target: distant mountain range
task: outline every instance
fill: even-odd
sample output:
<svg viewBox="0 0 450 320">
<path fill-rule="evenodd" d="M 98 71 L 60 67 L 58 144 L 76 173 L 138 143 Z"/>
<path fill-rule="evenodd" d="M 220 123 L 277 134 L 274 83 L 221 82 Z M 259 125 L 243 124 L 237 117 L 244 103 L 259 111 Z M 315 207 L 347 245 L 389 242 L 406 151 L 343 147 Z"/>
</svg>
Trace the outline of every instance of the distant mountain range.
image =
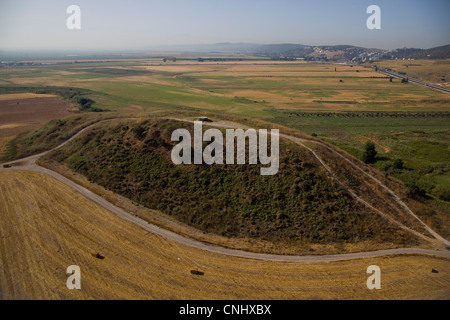
<svg viewBox="0 0 450 320">
<path fill-rule="evenodd" d="M 208 44 L 202 45 L 188 45 L 166 46 L 150 47 L 149 50 L 154 51 L 167 51 L 186 52 L 209 53 L 223 53 L 246 54 L 271 55 L 272 54 L 276 55 L 286 51 L 305 48 L 309 46 L 298 44 L 263 44 L 241 43 L 227 43 Z"/>
<path fill-rule="evenodd" d="M 197 55 L 204 58 L 212 58 L 224 55 L 236 55 L 262 57 L 277 60 L 290 60 L 323 61 L 364 62 L 385 59 L 450 59 L 450 45 L 442 46 L 428 49 L 408 48 L 401 48 L 393 50 L 360 47 L 349 45 L 313 46 L 298 44 L 262 44 L 240 43 L 218 43 L 216 44 L 147 47 L 140 50 L 132 49 L 128 52 L 120 49 L 110 50 L 73 50 L 69 49 L 65 50 L 0 50 L 0 64 L 10 63 L 7 61 L 71 59 L 83 60 L 90 59 L 118 59 L 141 57 L 149 57 L 157 55 L 166 56 L 168 52 L 185 54 L 190 56 Z"/>
<path fill-rule="evenodd" d="M 274 59 L 294 59 L 317 60 L 348 60 L 359 61 L 383 59 L 445 59 L 450 58 L 450 45 L 442 46 L 428 49 L 408 48 L 404 48 L 392 50 L 387 50 L 372 48 L 366 48 L 347 45 L 319 46 L 311 46 L 299 44 L 261 44 L 239 43 L 217 43 L 219 44 L 203 45 L 169 46 L 151 48 L 152 51 L 168 51 L 205 53 L 228 53 L 270 57 Z"/>
</svg>

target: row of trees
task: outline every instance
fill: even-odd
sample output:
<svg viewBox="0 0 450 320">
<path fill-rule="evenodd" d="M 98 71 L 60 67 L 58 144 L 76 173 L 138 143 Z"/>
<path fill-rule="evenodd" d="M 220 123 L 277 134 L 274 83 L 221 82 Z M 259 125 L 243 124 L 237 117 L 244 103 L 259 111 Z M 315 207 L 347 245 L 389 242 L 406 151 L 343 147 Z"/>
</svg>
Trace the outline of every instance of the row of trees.
<svg viewBox="0 0 450 320">
<path fill-rule="evenodd" d="M 328 117 L 351 118 L 375 118 L 379 117 L 398 118 L 437 118 L 450 117 L 450 112 L 443 111 L 429 112 L 413 112 L 405 111 L 407 112 L 387 111 L 360 111 L 338 112 L 291 112 L 290 110 L 289 115 L 290 117 L 294 116 L 299 117 Z M 343 101 L 342 103 L 349 103 L 353 104 L 356 102 L 350 101 Z M 319 101 L 322 103 L 334 103 L 331 101 Z"/>
</svg>

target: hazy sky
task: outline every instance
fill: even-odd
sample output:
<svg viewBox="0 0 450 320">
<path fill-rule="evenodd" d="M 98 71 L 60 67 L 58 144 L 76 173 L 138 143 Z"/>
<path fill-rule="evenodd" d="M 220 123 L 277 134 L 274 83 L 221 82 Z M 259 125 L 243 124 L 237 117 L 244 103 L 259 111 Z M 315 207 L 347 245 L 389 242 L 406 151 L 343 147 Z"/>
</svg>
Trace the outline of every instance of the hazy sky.
<svg viewBox="0 0 450 320">
<path fill-rule="evenodd" d="M 425 48 L 450 44 L 450 0 L 297 0 L 126 0 L 38 0 L 0 0 L 0 49 L 18 48 L 51 49 L 135 49 L 161 45 L 207 44 L 223 42 L 270 43 L 293 43 L 310 45 L 345 44 L 389 49 L 407 46 Z M 366 21 L 369 16 L 366 12 L 368 5 L 377 4 L 381 9 L 381 30 L 367 30 Z M 81 30 L 67 30 L 66 21 L 69 16 L 66 12 L 67 7 L 73 4 L 81 7 Z"/>
</svg>

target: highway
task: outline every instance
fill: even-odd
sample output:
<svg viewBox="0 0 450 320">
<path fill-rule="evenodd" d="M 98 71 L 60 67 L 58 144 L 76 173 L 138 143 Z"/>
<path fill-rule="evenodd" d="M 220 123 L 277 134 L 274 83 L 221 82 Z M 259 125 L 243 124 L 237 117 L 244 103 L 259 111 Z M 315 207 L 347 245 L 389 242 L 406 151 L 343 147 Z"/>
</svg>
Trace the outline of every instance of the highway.
<svg viewBox="0 0 450 320">
<path fill-rule="evenodd" d="M 414 83 L 428 87 L 441 91 L 445 92 L 450 93 L 450 89 L 432 84 L 425 82 L 403 75 L 378 67 L 377 71 L 388 75 L 391 76 L 402 79 L 406 79 L 410 82 Z M 372 66 L 365 66 L 366 68 L 370 68 L 376 70 L 376 67 Z"/>
</svg>

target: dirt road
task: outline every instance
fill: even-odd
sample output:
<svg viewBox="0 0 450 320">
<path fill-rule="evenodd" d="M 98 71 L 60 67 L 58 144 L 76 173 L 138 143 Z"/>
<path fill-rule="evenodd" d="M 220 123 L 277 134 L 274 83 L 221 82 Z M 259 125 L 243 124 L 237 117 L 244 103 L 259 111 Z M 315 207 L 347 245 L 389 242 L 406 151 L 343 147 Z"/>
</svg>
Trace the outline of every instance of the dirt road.
<svg viewBox="0 0 450 320">
<path fill-rule="evenodd" d="M 416 248 L 404 248 L 365 252 L 332 255 L 292 256 L 256 253 L 225 248 L 206 244 L 174 233 L 151 224 L 129 213 L 114 205 L 83 187 L 55 172 L 37 165 L 35 161 L 49 151 L 19 160 L 10 162 L 4 164 L 11 164 L 20 162 L 22 165 L 18 167 L 4 168 L 1 163 L 0 170 L 24 170 L 40 172 L 53 177 L 91 200 L 126 220 L 131 222 L 148 231 L 153 233 L 175 241 L 181 244 L 212 252 L 231 256 L 255 259 L 277 261 L 289 261 L 293 262 L 304 261 L 335 261 L 383 256 L 405 254 L 411 254 L 432 255 L 441 257 L 450 258 L 450 250 L 445 250 L 439 251 Z M 54 150 L 58 149 L 73 140 L 77 138 L 86 131 L 97 125 L 97 123 L 83 129 L 64 143 L 53 149 Z M 212 125 L 217 127 L 224 126 L 230 128 L 231 124 L 223 124 L 217 123 Z M 299 138 L 286 135 L 280 135 L 295 141 Z M 442 239 L 447 246 L 448 240 Z M 317 157 L 318 160 L 323 163 L 321 159 Z"/>
</svg>

